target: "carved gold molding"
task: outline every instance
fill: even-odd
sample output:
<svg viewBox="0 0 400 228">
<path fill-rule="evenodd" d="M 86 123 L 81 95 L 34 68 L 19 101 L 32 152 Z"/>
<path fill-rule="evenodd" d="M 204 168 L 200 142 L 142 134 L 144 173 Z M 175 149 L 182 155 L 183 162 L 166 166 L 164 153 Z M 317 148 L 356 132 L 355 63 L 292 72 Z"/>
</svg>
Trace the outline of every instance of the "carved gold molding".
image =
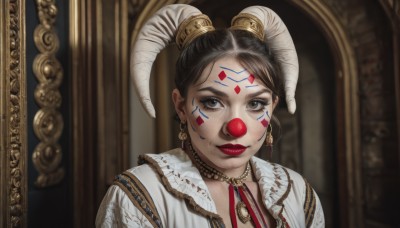
<svg viewBox="0 0 400 228">
<path fill-rule="evenodd" d="M 26 118 L 27 114 L 26 109 L 25 53 L 25 1 L 10 0 L 0 2 L 0 29 L 1 33 L 0 38 L 0 75 L 1 79 L 0 84 L 0 108 L 1 120 L 0 124 L 1 130 L 0 172 L 0 201 L 1 205 L 0 214 L 0 227 L 25 227 L 26 223 L 27 187 L 26 151 Z"/>
<path fill-rule="evenodd" d="M 60 165 L 62 160 L 62 151 L 61 147 L 57 142 L 62 133 L 63 127 L 63 119 L 61 113 L 57 110 L 61 104 L 62 98 L 58 89 L 62 83 L 63 71 L 60 62 L 56 59 L 55 54 L 59 48 L 59 40 L 53 28 L 57 14 L 57 8 L 55 4 L 55 0 L 36 0 L 38 15 L 40 23 L 35 29 L 34 34 L 34 41 L 36 46 L 40 53 L 35 58 L 33 64 L 33 71 L 39 83 L 36 88 L 34 94 L 35 100 L 41 109 L 35 114 L 33 122 L 33 129 L 40 142 L 34 150 L 32 157 L 33 163 L 39 174 L 35 182 L 36 187 L 46 187 L 54 185 L 60 182 L 63 178 L 65 174 L 64 168 Z"/>
</svg>

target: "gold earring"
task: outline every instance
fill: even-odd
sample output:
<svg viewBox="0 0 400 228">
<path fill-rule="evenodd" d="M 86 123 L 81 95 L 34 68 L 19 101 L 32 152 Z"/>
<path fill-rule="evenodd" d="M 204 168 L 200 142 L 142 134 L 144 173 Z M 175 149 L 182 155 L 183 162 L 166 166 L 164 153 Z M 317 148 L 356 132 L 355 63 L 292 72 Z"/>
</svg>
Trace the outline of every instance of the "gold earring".
<svg viewBox="0 0 400 228">
<path fill-rule="evenodd" d="M 267 128 L 266 138 L 265 141 L 267 146 L 272 146 L 273 144 L 272 128 L 272 126 L 270 123 Z"/>
<path fill-rule="evenodd" d="M 178 135 L 179 140 L 181 140 L 181 147 L 183 150 L 185 142 L 187 140 L 188 136 L 186 132 L 186 128 L 187 126 L 186 122 L 181 121 L 179 127 L 180 127 L 180 131 Z"/>
<path fill-rule="evenodd" d="M 273 141 L 272 130 L 272 126 L 270 123 L 267 127 L 266 137 L 265 141 L 266 147 L 267 155 L 266 157 L 268 161 L 272 160 L 273 146 Z"/>
</svg>

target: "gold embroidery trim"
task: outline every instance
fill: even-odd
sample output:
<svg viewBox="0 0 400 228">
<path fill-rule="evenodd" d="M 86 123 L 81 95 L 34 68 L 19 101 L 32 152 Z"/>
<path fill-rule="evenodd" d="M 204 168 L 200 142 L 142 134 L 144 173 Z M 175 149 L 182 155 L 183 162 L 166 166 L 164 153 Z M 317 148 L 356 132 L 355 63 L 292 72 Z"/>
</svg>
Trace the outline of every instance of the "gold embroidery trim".
<svg viewBox="0 0 400 228">
<path fill-rule="evenodd" d="M 118 186 L 123 190 L 130 200 L 142 213 L 154 227 L 162 227 L 161 220 L 158 212 L 153 200 L 147 190 L 141 182 L 135 176 L 128 172 L 125 172 L 119 176 L 120 179 L 117 178 L 113 183 Z M 126 185 L 121 180 L 122 178 Z"/>
<path fill-rule="evenodd" d="M 306 189 L 306 193 L 304 205 L 304 210 L 306 227 L 310 227 L 313 221 L 314 215 L 316 208 L 316 200 L 314 192 L 310 184 L 305 180 Z"/>
<path fill-rule="evenodd" d="M 164 186 L 167 190 L 168 191 L 177 197 L 186 200 L 191 207 L 196 211 L 202 215 L 208 217 L 209 219 L 220 220 L 222 223 L 222 218 L 217 214 L 208 211 L 199 206 L 192 197 L 186 194 L 184 194 L 176 190 L 169 184 L 168 180 L 164 175 L 162 170 L 159 166 L 155 160 L 148 156 L 144 155 L 140 155 L 139 158 L 139 164 L 143 164 L 147 163 L 148 164 L 158 173 L 162 180 L 162 182 Z"/>
</svg>

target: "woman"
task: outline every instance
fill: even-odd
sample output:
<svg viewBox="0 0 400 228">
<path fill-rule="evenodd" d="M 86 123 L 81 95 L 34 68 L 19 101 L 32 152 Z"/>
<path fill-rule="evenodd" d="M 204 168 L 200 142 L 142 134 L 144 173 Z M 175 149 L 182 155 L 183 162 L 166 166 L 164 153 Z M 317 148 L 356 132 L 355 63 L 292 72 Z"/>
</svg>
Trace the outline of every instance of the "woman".
<svg viewBox="0 0 400 228">
<path fill-rule="evenodd" d="M 278 102 L 282 75 L 289 111 L 293 113 L 295 109 L 294 94 L 297 81 L 298 67 L 297 58 L 292 40 L 284 24 L 274 12 L 265 7 L 248 7 L 233 19 L 231 28 L 215 30 L 207 16 L 202 14 L 194 7 L 186 5 L 170 5 L 160 10 L 143 26 L 133 49 L 131 67 L 135 84 L 143 105 L 150 115 L 154 117 L 155 113 L 149 97 L 148 81 L 152 64 L 157 54 L 175 37 L 181 53 L 177 63 L 176 87 L 171 94 L 180 122 L 179 138 L 182 142 L 182 147 L 159 154 L 149 154 L 140 157 L 140 166 L 131 169 L 118 176 L 104 198 L 97 215 L 96 226 L 103 227 L 324 227 L 324 218 L 322 208 L 317 195 L 307 182 L 297 173 L 281 166 L 260 159 L 254 156 L 265 142 L 271 147 L 271 120 L 273 111 Z"/>
</svg>

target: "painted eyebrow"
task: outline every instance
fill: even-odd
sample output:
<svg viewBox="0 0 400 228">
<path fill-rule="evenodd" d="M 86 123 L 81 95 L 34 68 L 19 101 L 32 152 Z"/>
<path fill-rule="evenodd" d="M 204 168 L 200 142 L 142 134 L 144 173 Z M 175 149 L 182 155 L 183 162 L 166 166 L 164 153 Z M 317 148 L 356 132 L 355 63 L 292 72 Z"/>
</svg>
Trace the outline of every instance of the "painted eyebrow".
<svg viewBox="0 0 400 228">
<path fill-rule="evenodd" d="M 264 93 L 267 93 L 272 94 L 272 91 L 270 89 L 266 88 L 264 89 L 263 89 L 257 92 L 246 95 L 246 97 L 255 97 L 260 95 Z"/>
<path fill-rule="evenodd" d="M 202 88 L 198 90 L 199 92 L 202 91 L 209 91 L 217 95 L 218 96 L 223 97 L 227 97 L 229 96 L 225 93 L 212 87 L 205 87 L 203 88 Z"/>
<path fill-rule="evenodd" d="M 212 87 L 205 87 L 198 90 L 199 91 L 209 91 L 217 95 L 217 96 L 224 97 L 228 97 L 228 94 L 225 93 Z M 263 89 L 254 93 L 252 93 L 245 96 L 248 97 L 255 97 L 260 95 L 264 93 L 268 93 L 272 94 L 272 91 L 270 89 L 266 88 L 264 89 Z"/>
</svg>

